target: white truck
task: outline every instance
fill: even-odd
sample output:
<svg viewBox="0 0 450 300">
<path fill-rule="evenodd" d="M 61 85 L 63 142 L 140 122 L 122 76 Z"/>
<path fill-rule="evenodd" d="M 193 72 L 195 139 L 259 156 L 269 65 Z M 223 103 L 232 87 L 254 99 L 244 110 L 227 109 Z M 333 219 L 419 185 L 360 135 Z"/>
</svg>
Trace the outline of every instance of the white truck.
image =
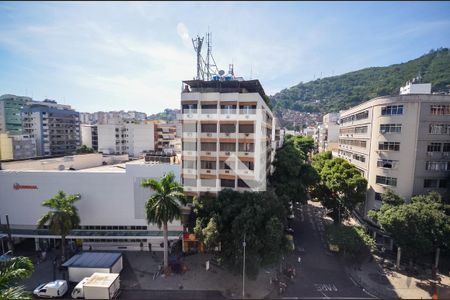
<svg viewBox="0 0 450 300">
<path fill-rule="evenodd" d="M 73 290 L 71 296 L 75 299 L 79 298 L 90 299 L 112 299 L 118 296 L 119 291 L 120 287 L 120 283 L 119 274 L 115 273 L 95 273 L 88 277 L 87 277 L 80 281 L 77 285 Z"/>
</svg>

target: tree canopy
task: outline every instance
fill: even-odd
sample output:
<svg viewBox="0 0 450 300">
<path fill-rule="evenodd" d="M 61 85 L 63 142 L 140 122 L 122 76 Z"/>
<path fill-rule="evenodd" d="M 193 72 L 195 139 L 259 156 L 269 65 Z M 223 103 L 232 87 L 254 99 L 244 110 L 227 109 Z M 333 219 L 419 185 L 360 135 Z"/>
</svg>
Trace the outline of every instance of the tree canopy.
<svg viewBox="0 0 450 300">
<path fill-rule="evenodd" d="M 390 197 L 384 197 L 385 200 L 378 211 L 370 211 L 369 216 L 380 224 L 383 229 L 390 233 L 395 242 L 401 247 L 405 256 L 410 258 L 415 259 L 434 251 L 438 247 L 450 247 L 450 216 L 445 213 L 445 206 L 440 195 L 436 192 L 432 192 L 427 195 L 421 195 L 412 197 L 411 202 L 401 204 L 401 201 L 385 201 Z"/>
<path fill-rule="evenodd" d="M 330 155 L 327 151 L 323 154 L 317 154 L 313 159 L 313 165 L 320 176 L 320 181 L 312 190 L 312 196 L 320 200 L 324 207 L 331 210 L 331 215 L 335 223 L 339 223 L 350 216 L 351 211 L 360 203 L 364 202 L 367 188 L 367 181 L 356 167 L 345 160 L 341 158 L 329 159 Z"/>
<path fill-rule="evenodd" d="M 194 211 L 197 216 L 197 222 L 195 232 L 208 247 L 220 245 L 221 251 L 217 252 L 217 255 L 224 265 L 237 272 L 242 271 L 243 251 L 242 243 L 245 235 L 247 247 L 246 252 L 246 270 L 249 277 L 256 276 L 261 266 L 269 265 L 278 261 L 281 255 L 287 251 L 287 244 L 284 232 L 283 223 L 286 213 L 284 206 L 274 192 L 238 192 L 228 189 L 220 191 L 217 199 L 203 196 L 194 200 Z"/>
<path fill-rule="evenodd" d="M 4 261 L 0 261 L 0 300 L 13 299 L 31 299 L 31 295 L 25 291 L 24 287 L 18 284 L 19 281 L 24 279 L 30 277 L 34 269 L 31 260 L 27 257 L 18 256 L 20 257 L 13 257 Z"/>
<path fill-rule="evenodd" d="M 95 150 L 94 149 L 89 147 L 86 145 L 82 145 L 81 147 L 77 148 L 75 152 L 76 152 L 76 154 L 93 153 L 95 153 Z"/>
</svg>

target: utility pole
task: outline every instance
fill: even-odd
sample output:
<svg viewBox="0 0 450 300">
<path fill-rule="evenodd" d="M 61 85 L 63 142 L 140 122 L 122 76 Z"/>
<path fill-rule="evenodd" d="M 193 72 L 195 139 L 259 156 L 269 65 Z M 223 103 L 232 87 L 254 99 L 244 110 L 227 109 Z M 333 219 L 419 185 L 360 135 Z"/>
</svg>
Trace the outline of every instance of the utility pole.
<svg viewBox="0 0 450 300">
<path fill-rule="evenodd" d="M 10 225 L 9 221 L 9 217 L 10 216 L 6 215 L 6 227 L 8 238 L 8 250 L 11 251 L 11 254 L 15 253 L 14 252 L 12 240 Z"/>
<path fill-rule="evenodd" d="M 243 250 L 243 275 L 242 292 L 242 299 L 246 298 L 245 297 L 245 266 L 246 244 L 246 234 L 244 233 Z"/>
</svg>

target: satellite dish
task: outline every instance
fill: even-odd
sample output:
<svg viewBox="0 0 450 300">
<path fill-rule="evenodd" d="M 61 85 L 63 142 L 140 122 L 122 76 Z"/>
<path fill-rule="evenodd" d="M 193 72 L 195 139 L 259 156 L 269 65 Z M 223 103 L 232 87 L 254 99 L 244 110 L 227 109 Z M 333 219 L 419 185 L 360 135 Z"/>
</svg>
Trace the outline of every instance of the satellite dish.
<svg viewBox="0 0 450 300">
<path fill-rule="evenodd" d="M 220 70 L 219 73 L 220 76 L 222 76 L 226 73 L 225 72 L 224 70 Z"/>
</svg>

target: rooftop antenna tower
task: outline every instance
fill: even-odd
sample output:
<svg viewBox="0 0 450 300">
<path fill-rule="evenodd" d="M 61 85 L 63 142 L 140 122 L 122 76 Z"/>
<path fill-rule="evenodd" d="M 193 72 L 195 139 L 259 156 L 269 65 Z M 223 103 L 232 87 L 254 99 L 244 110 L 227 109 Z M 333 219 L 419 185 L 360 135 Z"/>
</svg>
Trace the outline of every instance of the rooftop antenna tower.
<svg viewBox="0 0 450 300">
<path fill-rule="evenodd" d="M 197 38 L 196 39 L 192 39 L 193 46 L 197 56 L 197 74 L 196 79 L 199 80 L 201 79 L 204 80 L 204 71 L 202 66 L 202 62 L 203 60 L 201 55 L 201 51 L 203 43 L 204 38 L 202 37 L 201 39 L 197 34 Z"/>
<path fill-rule="evenodd" d="M 196 80 L 211 80 L 212 74 L 217 74 L 219 70 L 218 71 L 217 65 L 214 58 L 212 54 L 212 33 L 208 32 L 206 35 L 206 45 L 207 51 L 206 60 L 203 58 L 201 53 L 204 37 L 197 36 L 197 38 L 192 40 L 194 48 L 196 52 L 197 56 L 197 75 Z"/>
</svg>

